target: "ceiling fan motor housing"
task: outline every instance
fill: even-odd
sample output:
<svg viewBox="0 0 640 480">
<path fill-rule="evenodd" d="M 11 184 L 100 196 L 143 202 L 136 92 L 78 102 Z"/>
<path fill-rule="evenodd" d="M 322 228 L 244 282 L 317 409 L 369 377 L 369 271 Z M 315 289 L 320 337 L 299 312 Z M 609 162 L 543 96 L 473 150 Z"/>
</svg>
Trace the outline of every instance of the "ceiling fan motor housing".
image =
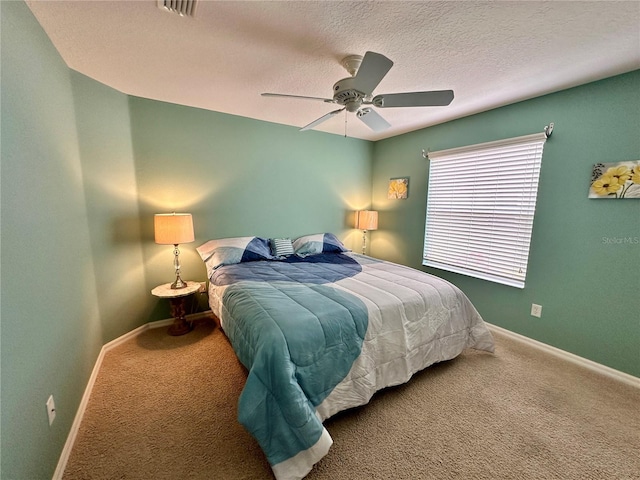
<svg viewBox="0 0 640 480">
<path fill-rule="evenodd" d="M 335 102 L 346 107 L 347 111 L 354 112 L 359 108 L 366 95 L 353 88 L 355 77 L 350 77 L 337 81 L 333 87 L 333 98 Z"/>
</svg>

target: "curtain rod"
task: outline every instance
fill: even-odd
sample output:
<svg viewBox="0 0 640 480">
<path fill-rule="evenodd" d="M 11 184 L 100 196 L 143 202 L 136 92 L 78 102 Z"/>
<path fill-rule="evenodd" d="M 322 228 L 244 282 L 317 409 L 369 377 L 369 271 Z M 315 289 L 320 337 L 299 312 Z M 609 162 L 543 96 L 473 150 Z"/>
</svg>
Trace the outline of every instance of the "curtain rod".
<svg viewBox="0 0 640 480">
<path fill-rule="evenodd" d="M 552 122 L 548 124 L 550 125 L 546 125 L 543 130 L 546 137 L 547 138 L 548 138 L 552 135 L 554 127 L 554 123 Z M 429 160 L 429 151 L 424 149 L 422 149 L 422 154 L 423 158 Z"/>
</svg>

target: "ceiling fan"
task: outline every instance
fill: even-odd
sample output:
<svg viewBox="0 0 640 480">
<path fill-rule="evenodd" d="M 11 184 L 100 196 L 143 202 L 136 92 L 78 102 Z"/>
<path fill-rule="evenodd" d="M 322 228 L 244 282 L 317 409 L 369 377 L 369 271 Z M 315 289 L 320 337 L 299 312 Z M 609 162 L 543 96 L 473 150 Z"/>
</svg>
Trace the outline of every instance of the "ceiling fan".
<svg viewBox="0 0 640 480">
<path fill-rule="evenodd" d="M 359 119 L 375 132 L 380 132 L 390 128 L 390 124 L 370 106 L 380 108 L 403 107 L 445 106 L 450 104 L 454 97 L 454 91 L 450 90 L 381 94 L 372 97 L 373 91 L 392 67 L 394 63 L 382 54 L 367 51 L 363 57 L 359 55 L 352 55 L 344 58 L 341 63 L 351 76 L 338 81 L 333 87 L 333 98 L 327 98 L 271 93 L 261 93 L 266 97 L 281 97 L 314 100 L 342 105 L 342 108 L 332 111 L 303 127 L 301 131 L 309 130 L 345 110 L 356 114 Z"/>
</svg>

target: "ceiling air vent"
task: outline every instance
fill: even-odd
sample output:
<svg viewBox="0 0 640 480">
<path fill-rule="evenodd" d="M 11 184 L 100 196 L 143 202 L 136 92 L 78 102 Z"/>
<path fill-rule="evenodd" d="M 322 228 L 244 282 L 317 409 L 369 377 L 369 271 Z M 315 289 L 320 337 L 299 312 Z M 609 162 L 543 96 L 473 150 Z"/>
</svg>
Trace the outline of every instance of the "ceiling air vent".
<svg viewBox="0 0 640 480">
<path fill-rule="evenodd" d="M 159 8 L 170 12 L 179 14 L 181 16 L 185 16 L 194 17 L 196 9 L 197 0 L 157 0 L 157 4 Z"/>
</svg>

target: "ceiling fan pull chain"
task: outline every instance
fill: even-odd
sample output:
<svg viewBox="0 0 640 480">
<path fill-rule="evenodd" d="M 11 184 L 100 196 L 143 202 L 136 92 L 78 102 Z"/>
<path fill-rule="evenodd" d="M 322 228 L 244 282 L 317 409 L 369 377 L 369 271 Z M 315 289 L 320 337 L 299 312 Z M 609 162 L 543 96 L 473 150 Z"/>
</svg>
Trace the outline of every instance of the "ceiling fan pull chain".
<svg viewBox="0 0 640 480">
<path fill-rule="evenodd" d="M 344 133 L 345 139 L 347 136 L 347 111 L 345 110 L 344 128 Z"/>
</svg>

